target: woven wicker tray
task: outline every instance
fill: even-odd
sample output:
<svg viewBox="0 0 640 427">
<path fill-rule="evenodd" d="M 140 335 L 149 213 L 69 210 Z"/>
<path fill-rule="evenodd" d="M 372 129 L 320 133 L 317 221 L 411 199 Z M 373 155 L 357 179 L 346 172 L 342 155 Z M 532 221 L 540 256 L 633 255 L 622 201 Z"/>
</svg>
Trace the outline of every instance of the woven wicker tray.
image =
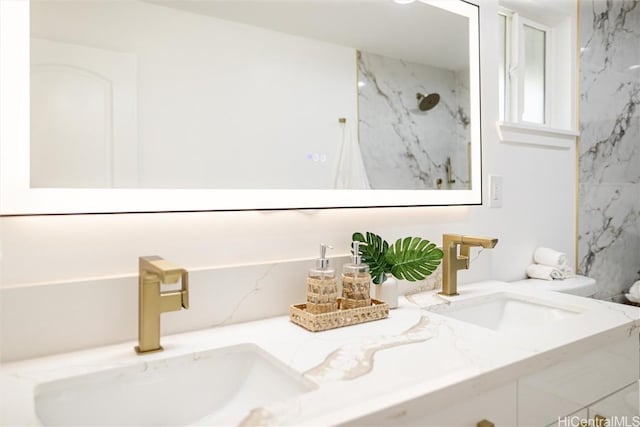
<svg viewBox="0 0 640 427">
<path fill-rule="evenodd" d="M 331 312 L 318 314 L 314 314 L 306 311 L 306 304 L 298 304 L 290 306 L 289 315 L 291 321 L 313 332 L 321 331 L 382 319 L 388 317 L 389 313 L 389 307 L 387 303 L 372 298 L 370 306 L 350 309 L 341 309 Z M 338 297 L 338 305 L 341 306 L 342 299 Z"/>
</svg>

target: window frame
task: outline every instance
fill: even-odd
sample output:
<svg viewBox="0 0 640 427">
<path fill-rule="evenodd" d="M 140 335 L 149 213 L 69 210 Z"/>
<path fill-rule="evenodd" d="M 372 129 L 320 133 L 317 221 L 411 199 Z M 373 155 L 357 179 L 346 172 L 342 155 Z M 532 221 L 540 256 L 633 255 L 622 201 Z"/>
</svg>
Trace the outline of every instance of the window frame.
<svg viewBox="0 0 640 427">
<path fill-rule="evenodd" d="M 549 79 L 552 74 L 553 62 L 551 53 L 553 44 L 553 28 L 515 12 L 500 6 L 498 14 L 506 17 L 505 46 L 498 47 L 505 50 L 505 75 L 503 91 L 504 113 L 500 120 L 506 122 L 526 124 L 549 127 L 551 102 L 550 97 L 550 88 Z M 524 106 L 524 90 L 525 54 L 524 29 L 525 25 L 543 32 L 545 37 L 544 56 L 544 115 L 542 123 L 523 120 Z"/>
<path fill-rule="evenodd" d="M 511 95 L 511 70 L 510 66 L 511 62 L 511 46 L 512 42 L 511 37 L 511 20 L 513 13 L 505 8 L 500 8 L 498 12 L 498 17 L 504 17 L 505 21 L 504 36 L 504 45 L 500 45 L 500 54 L 504 53 L 504 81 L 499 81 L 499 94 L 502 89 L 502 95 L 499 100 L 502 104 L 502 109 L 499 108 L 499 119 L 503 121 L 509 121 L 511 117 L 511 113 L 509 109 L 512 104 L 510 99 Z"/>
<path fill-rule="evenodd" d="M 506 99 L 498 101 L 506 104 L 504 110 L 498 106 L 496 128 L 499 140 L 503 143 L 550 147 L 556 149 L 569 149 L 575 145 L 579 127 L 577 122 L 578 108 L 578 68 L 579 64 L 578 43 L 578 11 L 572 2 L 550 2 L 543 0 L 500 0 L 496 13 L 496 20 L 503 14 L 506 18 L 508 32 L 506 36 L 508 69 L 509 73 L 505 76 L 504 87 L 499 89 L 499 93 L 503 91 L 507 94 Z M 532 25 L 546 29 L 545 46 L 545 124 L 521 120 L 521 112 L 518 107 L 518 101 L 523 98 L 519 93 L 518 71 L 512 67 L 515 62 L 514 54 L 519 54 L 522 37 L 522 17 L 539 25 Z M 520 21 L 520 32 L 513 18 L 516 13 Z M 501 71 L 498 71 L 498 84 L 502 86 Z M 503 46 L 498 37 L 496 48 L 501 49 Z"/>
</svg>

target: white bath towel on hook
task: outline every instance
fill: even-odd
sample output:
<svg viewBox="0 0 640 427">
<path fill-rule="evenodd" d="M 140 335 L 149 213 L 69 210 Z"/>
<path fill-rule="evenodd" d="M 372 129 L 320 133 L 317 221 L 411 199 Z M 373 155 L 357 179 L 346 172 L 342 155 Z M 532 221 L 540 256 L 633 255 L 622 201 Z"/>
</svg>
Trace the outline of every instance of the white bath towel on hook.
<svg viewBox="0 0 640 427">
<path fill-rule="evenodd" d="M 342 127 L 341 138 L 334 177 L 334 188 L 339 189 L 370 189 L 370 186 L 359 145 L 357 138 L 353 130 L 353 126 L 348 123 L 341 123 L 340 126 Z"/>
</svg>

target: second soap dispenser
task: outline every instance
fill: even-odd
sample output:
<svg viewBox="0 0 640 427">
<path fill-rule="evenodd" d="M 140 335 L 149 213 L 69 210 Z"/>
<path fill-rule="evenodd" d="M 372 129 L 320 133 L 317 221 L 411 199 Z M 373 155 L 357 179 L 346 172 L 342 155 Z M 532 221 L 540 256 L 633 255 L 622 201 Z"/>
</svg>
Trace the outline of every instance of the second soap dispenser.
<svg viewBox="0 0 640 427">
<path fill-rule="evenodd" d="M 370 292 L 371 278 L 368 265 L 362 263 L 360 252 L 360 242 L 353 241 L 351 245 L 352 258 L 351 263 L 343 265 L 342 282 L 342 294 L 341 309 L 349 309 L 363 307 L 369 307 L 371 304 Z"/>
<path fill-rule="evenodd" d="M 334 269 L 330 267 L 329 260 L 326 256 L 327 245 L 321 243 L 320 248 L 320 257 L 316 261 L 316 267 L 309 270 L 307 281 L 307 301 L 306 308 L 310 313 L 317 314 L 333 312 L 338 310 L 337 296 L 338 292 L 337 280 Z"/>
</svg>

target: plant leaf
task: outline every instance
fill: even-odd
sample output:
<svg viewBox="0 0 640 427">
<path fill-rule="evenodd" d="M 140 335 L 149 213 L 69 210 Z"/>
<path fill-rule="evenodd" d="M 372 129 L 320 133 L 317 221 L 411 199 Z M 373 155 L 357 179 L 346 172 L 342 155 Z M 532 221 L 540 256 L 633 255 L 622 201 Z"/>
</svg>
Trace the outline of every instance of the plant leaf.
<svg viewBox="0 0 640 427">
<path fill-rule="evenodd" d="M 357 232 L 352 234 L 352 240 L 360 242 L 360 248 L 359 252 L 362 257 L 362 261 L 369 266 L 372 279 L 375 284 L 381 284 L 385 278 L 385 273 L 391 272 L 391 266 L 386 259 L 386 254 L 389 248 L 389 244 L 378 235 L 370 232 L 366 232 L 366 236 L 361 233 Z"/>
<path fill-rule="evenodd" d="M 391 266 L 391 272 L 397 279 L 405 279 L 411 282 L 421 280 L 433 273 L 440 263 L 443 256 L 442 250 L 428 240 L 417 237 L 409 237 L 402 239 L 398 239 L 394 244 L 390 246 L 385 256 L 386 263 Z"/>
</svg>

